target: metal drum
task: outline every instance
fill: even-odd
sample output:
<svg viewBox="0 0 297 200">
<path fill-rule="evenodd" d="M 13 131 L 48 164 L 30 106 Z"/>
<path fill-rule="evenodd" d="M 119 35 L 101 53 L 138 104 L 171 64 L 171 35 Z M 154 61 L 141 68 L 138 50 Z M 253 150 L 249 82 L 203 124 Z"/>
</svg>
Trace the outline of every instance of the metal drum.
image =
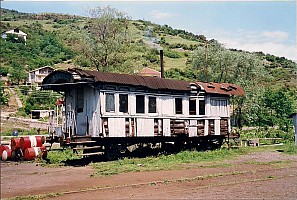
<svg viewBox="0 0 297 200">
<path fill-rule="evenodd" d="M 46 159 L 47 153 L 46 147 L 42 146 L 43 147 L 36 147 L 26 148 L 24 152 L 24 156 L 26 160 L 34 160 L 35 158 L 40 156 L 40 157 L 44 159 L 45 157 Z"/>
</svg>

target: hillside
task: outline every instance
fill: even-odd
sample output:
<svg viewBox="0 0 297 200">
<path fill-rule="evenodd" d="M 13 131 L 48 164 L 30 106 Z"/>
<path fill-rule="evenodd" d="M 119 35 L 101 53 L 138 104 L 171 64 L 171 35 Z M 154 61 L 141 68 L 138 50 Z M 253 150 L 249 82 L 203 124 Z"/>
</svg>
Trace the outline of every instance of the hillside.
<svg viewBox="0 0 297 200">
<path fill-rule="evenodd" d="M 141 20 L 129 21 L 127 28 L 129 32 L 130 45 L 117 55 L 121 57 L 120 63 L 107 69 L 114 72 L 131 73 L 141 70 L 144 66 L 159 70 L 159 48 L 164 49 L 164 56 L 165 74 L 167 78 L 220 82 L 227 82 L 239 84 L 246 90 L 247 97 L 243 102 L 237 100 L 238 108 L 245 109 L 245 124 L 254 125 L 264 115 L 260 108 L 264 106 L 270 109 L 269 104 L 265 104 L 265 98 L 274 96 L 264 92 L 271 91 L 276 93 L 282 91 L 292 101 L 296 99 L 297 89 L 296 78 L 297 74 L 296 63 L 283 57 L 279 57 L 261 52 L 250 52 L 234 49 L 228 49 L 215 40 L 209 40 L 203 35 L 197 35 L 184 30 L 175 29 L 167 25 L 160 25 Z M 20 13 L 16 11 L 1 9 L 1 33 L 11 29 L 18 28 L 28 34 L 26 45 L 18 41 L 1 39 L 1 76 L 16 71 L 24 74 L 30 70 L 48 65 L 58 68 L 73 66 L 95 69 L 90 56 L 90 45 L 88 41 L 92 36 L 90 19 L 85 17 L 69 15 L 47 13 L 39 14 Z M 294 102 L 288 112 L 297 107 Z M 263 114 L 254 114 L 259 112 Z"/>
</svg>

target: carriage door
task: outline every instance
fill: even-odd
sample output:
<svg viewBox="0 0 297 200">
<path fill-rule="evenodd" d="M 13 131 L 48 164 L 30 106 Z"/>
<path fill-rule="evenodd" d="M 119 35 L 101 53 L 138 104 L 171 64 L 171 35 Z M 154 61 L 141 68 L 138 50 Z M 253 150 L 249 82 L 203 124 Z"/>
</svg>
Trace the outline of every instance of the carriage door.
<svg viewBox="0 0 297 200">
<path fill-rule="evenodd" d="M 82 88 L 77 88 L 76 93 L 76 106 L 75 110 L 76 114 L 76 134 L 79 135 L 85 135 L 87 131 L 87 122 L 88 120 L 86 115 L 86 111 L 85 98 L 84 89 Z"/>
</svg>

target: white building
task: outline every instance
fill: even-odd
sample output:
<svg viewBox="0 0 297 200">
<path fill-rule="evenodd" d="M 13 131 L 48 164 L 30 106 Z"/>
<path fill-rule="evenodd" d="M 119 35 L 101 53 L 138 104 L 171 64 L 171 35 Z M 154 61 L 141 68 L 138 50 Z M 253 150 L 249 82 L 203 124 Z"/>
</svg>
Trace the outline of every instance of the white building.
<svg viewBox="0 0 297 200">
<path fill-rule="evenodd" d="M 2 39 L 3 37 L 4 39 L 8 37 L 7 36 L 8 34 L 12 34 L 17 36 L 17 38 L 23 38 L 26 43 L 27 38 L 27 34 L 23 32 L 17 28 L 4 32 L 2 35 Z"/>
<path fill-rule="evenodd" d="M 48 66 L 44 66 L 46 67 L 43 67 L 33 70 L 29 72 L 28 81 L 28 83 L 32 84 L 36 84 L 38 85 L 42 84 L 43 79 L 48 75 L 56 69 L 53 68 Z"/>
</svg>

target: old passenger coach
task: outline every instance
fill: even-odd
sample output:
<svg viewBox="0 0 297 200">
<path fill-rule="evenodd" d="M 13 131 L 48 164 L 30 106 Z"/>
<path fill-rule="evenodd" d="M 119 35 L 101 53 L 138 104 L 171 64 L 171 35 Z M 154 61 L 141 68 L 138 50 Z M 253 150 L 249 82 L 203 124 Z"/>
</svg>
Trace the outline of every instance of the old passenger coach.
<svg viewBox="0 0 297 200">
<path fill-rule="evenodd" d="M 181 145 L 188 144 L 196 146 L 220 146 L 230 130 L 230 105 L 229 98 L 233 95 L 244 95 L 243 89 L 238 85 L 223 83 L 190 82 L 153 77 L 149 77 L 134 75 L 110 73 L 77 69 L 69 69 L 65 71 L 54 71 L 43 80 L 43 89 L 64 92 L 64 109 L 60 131 L 56 131 L 54 135 L 74 147 L 79 144 L 87 146 L 84 150 L 90 154 L 96 151 L 86 151 L 94 146 L 103 148 L 105 152 L 125 148 L 130 145 L 141 143 L 173 143 Z M 59 130 L 58 125 L 55 130 Z"/>
</svg>

